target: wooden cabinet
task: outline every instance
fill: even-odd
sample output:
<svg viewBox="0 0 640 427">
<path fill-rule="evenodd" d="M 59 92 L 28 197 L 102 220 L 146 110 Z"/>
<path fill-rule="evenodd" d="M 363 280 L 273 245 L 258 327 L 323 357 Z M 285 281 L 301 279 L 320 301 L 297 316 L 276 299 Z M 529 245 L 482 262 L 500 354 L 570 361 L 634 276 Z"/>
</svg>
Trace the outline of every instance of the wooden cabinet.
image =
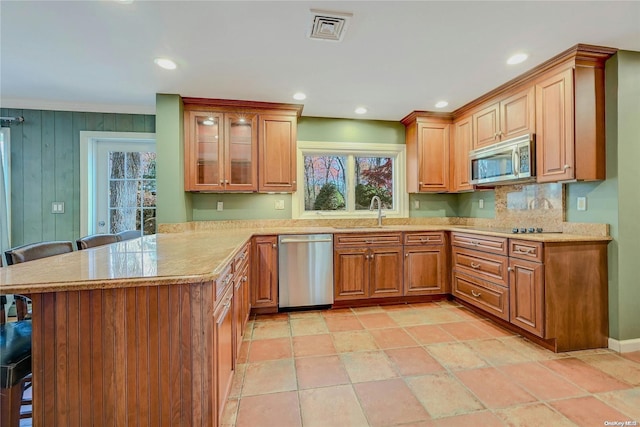
<svg viewBox="0 0 640 427">
<path fill-rule="evenodd" d="M 249 286 L 248 279 L 249 273 L 250 245 L 248 242 L 233 260 L 233 270 L 234 268 L 233 280 L 234 320 L 235 352 L 235 356 L 238 356 L 246 323 L 248 319 L 250 310 L 249 291 Z"/>
<path fill-rule="evenodd" d="M 334 234 L 334 301 L 340 301 L 384 297 L 395 297 L 403 295 L 403 279 L 402 242 L 401 233 L 373 234 Z"/>
<path fill-rule="evenodd" d="M 429 192 L 448 192 L 449 186 L 450 172 L 449 168 L 450 162 L 450 136 L 451 120 L 446 116 L 434 116 L 422 117 L 414 113 L 401 120 L 406 127 L 407 167 L 407 189 L 408 193 Z"/>
<path fill-rule="evenodd" d="M 260 157 L 259 161 L 260 179 L 259 192 L 296 192 L 296 163 L 297 156 L 296 152 L 297 136 L 296 124 L 297 120 L 296 116 L 276 115 L 261 115 L 259 119 L 260 130 L 259 135 L 259 143 Z"/>
<path fill-rule="evenodd" d="M 279 104 L 259 102 L 193 98 L 184 98 L 184 134 L 185 190 L 203 192 L 292 192 L 296 190 L 296 134 L 297 118 L 301 114 L 302 106 L 294 104 Z"/>
<path fill-rule="evenodd" d="M 256 191 L 258 187 L 257 172 L 257 115 L 249 113 L 226 113 L 211 111 L 185 111 L 185 191 L 214 191 L 219 192 L 228 191 L 235 192 Z"/>
<path fill-rule="evenodd" d="M 452 254 L 453 276 L 452 291 L 453 295 L 470 304 L 486 311 L 504 320 L 509 321 L 509 311 L 508 264 L 507 252 L 508 248 L 507 239 L 498 237 L 477 235 L 453 232 L 452 237 Z"/>
<path fill-rule="evenodd" d="M 214 327 L 215 345 L 214 360 L 217 389 L 216 393 L 217 413 L 218 423 L 221 423 L 222 414 L 232 382 L 234 372 L 235 360 L 235 349 L 233 332 L 234 328 L 233 309 L 233 286 L 229 286 L 222 299 L 218 304 L 214 312 Z"/>
<path fill-rule="evenodd" d="M 450 158 L 451 162 L 450 167 L 450 192 L 454 192 L 473 191 L 473 186 L 470 182 L 470 167 L 469 152 L 472 148 L 473 128 L 471 115 L 457 120 L 453 124 L 453 137 L 451 141 Z"/>
<path fill-rule="evenodd" d="M 511 323 L 524 329 L 540 337 L 544 336 L 544 265 L 538 262 L 526 261 L 510 257 L 509 265 L 510 320 Z"/>
<path fill-rule="evenodd" d="M 444 294 L 449 292 L 449 277 L 447 257 L 446 236 L 444 232 L 411 232 L 404 235 L 404 295 L 419 295 Z"/>
<path fill-rule="evenodd" d="M 534 86 L 530 87 L 507 96 L 499 101 L 485 107 L 473 114 L 473 148 L 479 148 L 519 136 L 524 134 L 533 133 L 535 130 L 535 99 Z"/>
<path fill-rule="evenodd" d="M 277 236 L 255 236 L 252 241 L 252 271 L 250 284 L 251 288 L 251 304 L 252 308 L 277 310 L 278 304 L 278 253 Z"/>
</svg>

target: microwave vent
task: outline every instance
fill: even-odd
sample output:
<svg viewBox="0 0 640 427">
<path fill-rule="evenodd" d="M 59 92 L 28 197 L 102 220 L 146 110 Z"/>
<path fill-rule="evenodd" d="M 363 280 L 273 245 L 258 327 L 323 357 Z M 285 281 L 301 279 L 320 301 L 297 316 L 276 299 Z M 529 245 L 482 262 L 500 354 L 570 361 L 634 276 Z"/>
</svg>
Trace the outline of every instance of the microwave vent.
<svg viewBox="0 0 640 427">
<path fill-rule="evenodd" d="M 313 9 L 311 9 L 312 21 L 311 29 L 308 37 L 315 40 L 341 42 L 343 39 L 347 29 L 352 13 L 335 12 Z"/>
</svg>

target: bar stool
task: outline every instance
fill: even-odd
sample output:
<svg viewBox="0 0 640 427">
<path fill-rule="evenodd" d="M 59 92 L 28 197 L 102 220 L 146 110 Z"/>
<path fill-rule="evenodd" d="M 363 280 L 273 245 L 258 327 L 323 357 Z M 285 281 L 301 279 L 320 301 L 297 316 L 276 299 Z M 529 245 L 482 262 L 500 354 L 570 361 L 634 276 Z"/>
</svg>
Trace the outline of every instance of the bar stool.
<svg viewBox="0 0 640 427">
<path fill-rule="evenodd" d="M 142 236 L 142 234 L 141 230 L 128 230 L 120 232 L 115 235 L 118 236 L 119 241 L 124 241 L 134 239 Z"/>
<path fill-rule="evenodd" d="M 19 427 L 20 418 L 31 418 L 31 413 L 20 414 L 20 405 L 31 405 L 33 401 L 22 398 L 25 389 L 31 386 L 31 361 L 32 337 L 31 320 L 24 315 L 25 320 L 20 320 L 6 323 L 0 326 L 0 425 L 10 427 Z M 53 241 L 25 245 L 11 249 L 5 252 L 8 265 L 16 264 L 53 256 L 74 251 L 72 241 Z M 26 312 L 26 296 L 17 296 L 24 302 Z M 16 298 L 16 308 L 18 313 L 18 298 Z"/>
<path fill-rule="evenodd" d="M 113 234 L 95 234 L 93 235 L 89 235 L 76 240 L 77 248 L 78 250 L 82 250 L 95 247 L 118 242 L 120 240 L 117 235 Z"/>
</svg>

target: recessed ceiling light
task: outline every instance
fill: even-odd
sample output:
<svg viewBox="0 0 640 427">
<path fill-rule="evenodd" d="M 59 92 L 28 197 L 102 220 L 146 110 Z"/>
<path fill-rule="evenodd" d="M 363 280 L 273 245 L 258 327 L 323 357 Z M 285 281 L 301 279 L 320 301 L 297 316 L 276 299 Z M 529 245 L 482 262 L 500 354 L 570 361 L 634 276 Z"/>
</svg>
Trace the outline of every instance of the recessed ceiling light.
<svg viewBox="0 0 640 427">
<path fill-rule="evenodd" d="M 301 92 L 298 92 L 293 95 L 293 99 L 298 100 L 302 100 L 306 99 L 306 94 L 305 94 Z"/>
<path fill-rule="evenodd" d="M 512 65 L 518 64 L 523 62 L 528 58 L 528 54 L 522 53 L 517 53 L 519 54 L 515 54 L 509 58 L 508 57 L 507 64 Z"/>
<path fill-rule="evenodd" d="M 436 109 L 437 108 L 443 108 L 449 105 L 447 101 L 440 101 L 435 104 Z"/>
<path fill-rule="evenodd" d="M 172 70 L 176 69 L 177 66 L 175 62 L 169 59 L 165 58 L 154 58 L 154 63 L 160 67 L 168 70 Z"/>
<path fill-rule="evenodd" d="M 363 114 L 367 113 L 367 109 L 364 107 L 358 107 L 355 109 L 355 113 L 358 114 Z"/>
</svg>

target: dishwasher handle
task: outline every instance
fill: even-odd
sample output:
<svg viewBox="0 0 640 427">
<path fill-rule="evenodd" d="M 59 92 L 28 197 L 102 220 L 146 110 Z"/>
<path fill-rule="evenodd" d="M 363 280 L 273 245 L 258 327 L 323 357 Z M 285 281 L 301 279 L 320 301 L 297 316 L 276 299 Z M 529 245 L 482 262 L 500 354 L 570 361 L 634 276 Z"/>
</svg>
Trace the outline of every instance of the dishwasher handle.
<svg viewBox="0 0 640 427">
<path fill-rule="evenodd" d="M 281 238 L 280 243 L 284 244 L 289 243 L 321 243 L 328 242 L 328 243 L 332 242 L 332 238 L 327 238 L 325 239 L 282 239 Z"/>
</svg>

